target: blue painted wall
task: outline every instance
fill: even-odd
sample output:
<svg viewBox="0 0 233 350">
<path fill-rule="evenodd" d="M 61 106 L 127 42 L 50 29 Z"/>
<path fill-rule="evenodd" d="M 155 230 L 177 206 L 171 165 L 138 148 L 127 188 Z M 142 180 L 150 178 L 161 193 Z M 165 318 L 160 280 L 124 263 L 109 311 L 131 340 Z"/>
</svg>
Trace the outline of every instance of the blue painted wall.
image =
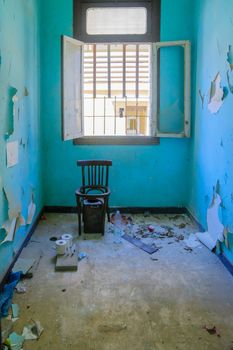
<svg viewBox="0 0 233 350">
<path fill-rule="evenodd" d="M 42 206 L 41 169 L 40 164 L 40 147 L 39 96 L 39 48 L 38 15 L 37 0 L 32 0 L 28 1 L 24 0 L 0 0 L 0 227 L 8 217 L 8 207 L 14 213 L 20 206 L 23 215 L 27 220 L 27 208 L 33 192 L 37 208 L 37 214 Z M 29 228 L 29 224 L 22 227 L 16 232 L 14 242 L 1 244 L 0 249 L 1 262 L 0 267 L 0 280 L 12 260 L 13 256 L 25 238 Z M 19 141 L 19 163 L 11 168 L 6 168 L 6 141 Z M 17 91 L 18 101 L 15 105 L 15 115 L 13 118 L 13 106 L 12 97 Z M 9 203 L 7 202 L 2 188 L 4 188 L 7 194 Z M 0 230 L 1 240 L 4 236 L 4 231 Z M 12 130 L 14 134 L 8 136 Z"/>
<path fill-rule="evenodd" d="M 42 69 L 41 80 L 41 117 L 43 128 L 43 178 L 45 201 L 45 205 L 75 205 L 74 191 L 80 183 L 80 170 L 76 166 L 76 159 L 95 158 L 113 159 L 113 165 L 110 176 L 111 196 L 110 205 L 115 206 L 182 206 L 187 204 L 189 184 L 190 150 L 190 140 L 162 139 L 160 146 L 73 146 L 72 142 L 61 142 L 61 125 L 60 62 L 60 38 L 62 34 L 72 36 L 72 0 L 41 0 L 41 65 Z M 188 0 L 162 0 L 161 21 L 161 40 L 172 40 L 193 39 L 193 2 Z"/>
<path fill-rule="evenodd" d="M 232 116 L 233 106 L 233 95 L 229 92 L 221 108 L 217 114 L 211 114 L 207 108 L 211 80 L 213 80 L 219 71 L 222 77 L 222 86 L 228 86 L 226 73 L 229 68 L 227 60 L 228 45 L 233 45 L 233 4 L 232 0 L 219 1 L 220 0 L 196 0 L 196 33 L 197 37 L 196 60 L 196 80 L 195 91 L 192 92 L 195 99 L 195 121 L 193 137 L 192 152 L 193 157 L 192 166 L 192 175 L 190 181 L 190 191 L 189 208 L 203 226 L 206 227 L 206 210 L 210 204 L 213 192 L 213 188 L 219 179 L 220 189 L 220 194 L 223 201 L 220 213 L 224 225 L 229 227 L 230 231 L 233 232 L 233 158 L 232 154 L 233 146 L 233 120 Z M 229 260 L 233 261 L 233 244 L 232 235 L 230 235 L 231 243 L 230 249 L 223 248 Z M 205 95 L 205 99 L 204 108 L 202 109 L 200 98 L 198 94 L 199 88 Z"/>
</svg>

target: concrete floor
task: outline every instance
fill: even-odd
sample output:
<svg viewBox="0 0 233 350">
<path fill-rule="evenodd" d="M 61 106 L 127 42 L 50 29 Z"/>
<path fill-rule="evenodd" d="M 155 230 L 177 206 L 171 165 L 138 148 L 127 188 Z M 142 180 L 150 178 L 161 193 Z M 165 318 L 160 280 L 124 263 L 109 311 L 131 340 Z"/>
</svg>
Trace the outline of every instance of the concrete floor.
<svg viewBox="0 0 233 350">
<path fill-rule="evenodd" d="M 48 239 L 53 236 L 59 236 L 63 233 L 71 233 L 77 237 L 77 217 L 72 214 L 47 214 L 47 221 L 41 221 L 29 245 L 42 248 L 44 255 L 32 279 L 24 282 L 27 288 L 26 294 L 14 294 L 14 302 L 19 304 L 21 311 L 20 318 L 15 325 L 15 330 L 21 333 L 23 326 L 33 319 L 38 319 L 44 327 L 44 332 L 38 341 L 25 341 L 24 350 L 158 350 L 229 350 L 233 349 L 233 279 L 217 257 L 204 247 L 196 248 L 191 252 L 184 250 L 184 241 L 174 242 L 174 238 L 161 240 L 162 249 L 155 253 L 159 261 L 153 261 L 148 254 L 124 240 L 121 244 L 114 243 L 114 235 L 109 232 L 101 240 L 78 240 L 78 249 L 87 253 L 89 257 L 80 261 L 77 272 L 54 272 L 54 243 Z M 221 336 L 211 335 L 203 327 L 211 327 L 216 326 Z M 189 232 L 195 232 L 195 225 L 189 225 Z M 160 216 L 160 221 L 167 221 L 167 217 Z M 153 221 L 156 216 L 147 219 Z"/>
</svg>

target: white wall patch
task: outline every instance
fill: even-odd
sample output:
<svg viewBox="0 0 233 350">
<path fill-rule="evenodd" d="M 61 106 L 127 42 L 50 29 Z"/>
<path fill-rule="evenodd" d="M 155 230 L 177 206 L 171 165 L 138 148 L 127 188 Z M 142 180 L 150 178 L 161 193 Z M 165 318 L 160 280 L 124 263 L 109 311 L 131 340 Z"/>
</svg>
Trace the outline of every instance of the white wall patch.
<svg viewBox="0 0 233 350">
<path fill-rule="evenodd" d="M 7 168 L 14 166 L 18 163 L 19 153 L 19 148 L 18 141 L 15 141 L 11 142 L 7 142 L 6 146 L 7 158 Z"/>
</svg>

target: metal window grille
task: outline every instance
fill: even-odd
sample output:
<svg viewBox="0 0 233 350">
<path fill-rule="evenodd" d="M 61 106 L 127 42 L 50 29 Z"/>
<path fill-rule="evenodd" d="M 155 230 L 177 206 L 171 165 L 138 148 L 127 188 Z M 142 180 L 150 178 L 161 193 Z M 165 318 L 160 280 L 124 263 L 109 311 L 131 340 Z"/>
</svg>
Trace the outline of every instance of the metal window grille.
<svg viewBox="0 0 233 350">
<path fill-rule="evenodd" d="M 84 45 L 84 57 L 83 61 L 84 71 L 84 135 L 131 135 L 144 136 L 150 134 L 150 97 L 151 75 L 151 45 L 142 43 L 136 44 L 131 43 L 129 44 L 88 44 Z"/>
</svg>

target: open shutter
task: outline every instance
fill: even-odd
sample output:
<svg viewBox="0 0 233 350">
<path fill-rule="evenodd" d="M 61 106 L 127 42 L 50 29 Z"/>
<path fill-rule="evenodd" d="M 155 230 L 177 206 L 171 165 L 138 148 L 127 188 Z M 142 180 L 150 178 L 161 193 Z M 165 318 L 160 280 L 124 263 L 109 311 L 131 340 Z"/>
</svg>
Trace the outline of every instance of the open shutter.
<svg viewBox="0 0 233 350">
<path fill-rule="evenodd" d="M 62 36 L 62 105 L 62 138 L 64 141 L 74 139 L 83 136 L 82 106 L 82 51 L 83 43 L 72 38 L 66 36 Z"/>
<path fill-rule="evenodd" d="M 152 103 L 151 110 L 152 114 L 151 121 L 151 129 L 152 135 L 158 137 L 177 138 L 190 137 L 190 41 L 175 41 L 173 42 L 160 42 L 152 44 Z"/>
</svg>

